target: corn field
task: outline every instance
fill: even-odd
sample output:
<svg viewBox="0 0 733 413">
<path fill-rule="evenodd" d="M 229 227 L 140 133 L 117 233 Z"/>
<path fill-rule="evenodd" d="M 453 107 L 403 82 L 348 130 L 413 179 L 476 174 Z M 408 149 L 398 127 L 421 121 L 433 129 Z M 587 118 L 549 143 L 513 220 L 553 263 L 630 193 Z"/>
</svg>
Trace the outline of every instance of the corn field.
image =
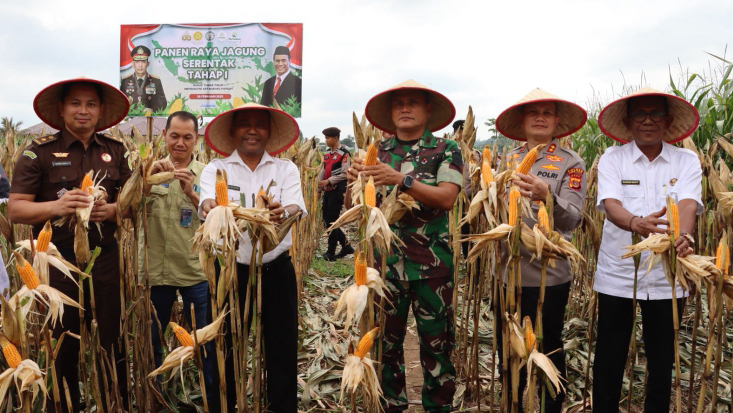
<svg viewBox="0 0 733 413">
<path fill-rule="evenodd" d="M 538 229 L 523 228 L 519 218 L 528 208 L 519 194 L 503 191 L 516 166 L 506 162 L 506 146 L 500 154 L 496 140 L 486 145 L 484 161 L 468 170 L 474 190 L 471 198 L 462 193 L 450 214 L 454 245 L 456 330 L 454 360 L 458 375 L 454 411 L 513 411 L 506 398 L 514 386 L 498 374 L 499 358 L 505 357 L 504 369 L 518 369 L 523 360 L 534 359 L 535 371 L 530 374 L 528 387 L 547 386 L 566 393 L 566 409 L 570 412 L 590 411 L 597 302 L 592 286 L 604 217 L 596 206 L 598 158 L 614 142 L 602 135 L 596 119 L 601 107 L 612 98 L 595 97 L 589 108 L 589 120 L 581 130 L 561 141 L 563 145 L 578 152 L 587 164 L 587 196 L 581 225 L 574 233 L 572 243 L 563 243 L 554 234 L 552 219 L 542 220 Z M 301 411 L 379 411 L 379 377 L 381 309 L 385 271 L 384 258 L 401 245 L 387 225 L 419 205 L 407 195 L 387 192 L 367 181 L 357 181 L 351 190 L 353 207 L 345 211 L 334 225 L 344 227 L 357 248 L 354 258 L 327 264 L 319 258 L 325 243 L 317 181 L 322 159 L 314 139 L 302 139 L 281 156 L 293 160 L 299 169 L 308 216 L 276 229 L 253 204 L 249 209 L 220 203 L 237 220 L 245 220 L 264 247 L 288 228 L 293 228 L 292 257 L 298 279 L 300 303 L 299 390 Z M 161 138 L 134 131 L 129 137 L 112 130 L 127 145 L 134 174 L 120 194 L 122 207 L 131 206 L 134 215 L 119 222 L 122 314 L 121 333 L 128 374 L 126 404 L 115 386 L 101 386 L 95 378 L 113 365 L 98 344 L 96 317 L 78 337 L 63 336 L 63 340 L 81 340 L 80 378 L 85 411 L 121 411 L 123 403 L 133 411 L 208 411 L 198 346 L 214 340 L 219 357 L 221 320 L 226 311 L 235 311 L 236 277 L 230 272 L 233 254 L 202 238 L 195 241 L 210 283 L 215 322 L 206 327 L 185 325 L 182 304 L 178 302 L 170 320 L 157 320 L 152 309 L 147 274 L 138 270 L 137 238 L 145 235 L 147 218 L 142 185 L 162 178 L 149 175 L 151 162 L 166 156 Z M 670 411 L 701 412 L 732 412 L 733 339 L 730 312 L 733 301 L 733 279 L 728 278 L 733 231 L 733 106 L 732 63 L 715 55 L 708 68 L 698 74 L 680 70 L 671 74 L 667 90 L 695 104 L 701 116 L 700 128 L 680 145 L 697 153 L 702 164 L 704 214 L 698 216 L 695 255 L 719 258 L 717 268 L 691 293 L 680 313 L 678 356 Z M 59 307 L 78 312 L 73 302 L 51 300 L 44 284 L 41 257 L 53 254 L 42 235 L 32 243 L 30 227 L 8 222 L 6 205 L 0 207 L 1 251 L 12 285 L 2 304 L 2 333 L 0 337 L 0 411 L 41 412 L 57 401 L 64 388 L 52 368 L 58 342 L 51 338 L 50 324 Z M 512 288 L 501 289 L 501 250 L 509 247 L 508 256 L 518 255 L 518 243 L 543 237 L 544 246 L 537 250 L 543 260 L 570 259 L 574 274 L 566 315 L 564 335 L 568 377 L 557 378 L 541 349 L 541 317 L 534 327 L 512 316 L 518 298 Z M 262 368 L 261 333 L 255 311 L 251 329 L 238 330 L 235 336 L 240 411 L 264 412 L 266 404 Z M 646 355 L 638 319 L 622 392 L 621 411 L 643 411 Z M 371 163 L 380 133 L 354 114 L 354 136 L 361 156 Z M 164 327 L 165 356 L 178 357 L 165 371 L 154 367 L 150 325 L 154 321 Z M 23 150 L 12 130 L 6 134 L 0 156 L 4 169 L 12 175 L 14 161 Z M 460 144 L 466 163 L 470 163 L 476 137 L 476 118 L 469 107 Z M 85 274 L 93 273 L 96 251 L 82 263 L 67 263 Z M 513 340 L 500 355 L 495 331 L 504 327 L 506 340 Z M 28 301 L 8 299 L 19 293 L 36 304 L 33 311 L 22 311 Z M 218 259 L 226 285 L 209 273 Z M 194 156 L 205 164 L 215 155 L 207 148 Z M 532 391 L 527 391 L 525 406 L 541 404 Z M 460 254 L 460 242 L 471 242 L 467 260 Z M 499 302 L 509 310 L 509 317 L 499 317 Z M 468 239 L 459 231 L 463 223 L 471 227 Z M 81 282 L 93 287 L 93 277 L 81 277 Z M 162 386 L 157 386 L 156 373 L 162 373 Z M 377 207 L 377 191 L 383 201 Z"/>
</svg>

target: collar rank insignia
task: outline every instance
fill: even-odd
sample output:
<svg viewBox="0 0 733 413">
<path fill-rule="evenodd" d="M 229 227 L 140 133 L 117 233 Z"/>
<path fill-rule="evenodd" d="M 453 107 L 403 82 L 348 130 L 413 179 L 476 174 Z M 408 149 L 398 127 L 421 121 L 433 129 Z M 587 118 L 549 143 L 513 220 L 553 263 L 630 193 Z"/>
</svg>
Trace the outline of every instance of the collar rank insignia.
<svg viewBox="0 0 733 413">
<path fill-rule="evenodd" d="M 53 153 L 53 156 L 57 158 L 64 158 L 68 157 L 69 153 Z"/>
</svg>

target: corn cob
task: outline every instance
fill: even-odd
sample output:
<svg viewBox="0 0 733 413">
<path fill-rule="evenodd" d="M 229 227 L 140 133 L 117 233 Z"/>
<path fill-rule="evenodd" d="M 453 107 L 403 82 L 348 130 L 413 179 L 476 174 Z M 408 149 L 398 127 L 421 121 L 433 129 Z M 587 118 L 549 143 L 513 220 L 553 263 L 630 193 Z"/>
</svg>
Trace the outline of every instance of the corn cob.
<svg viewBox="0 0 733 413">
<path fill-rule="evenodd" d="M 670 223 L 670 229 L 672 233 L 673 239 L 676 240 L 680 235 L 680 224 L 679 209 L 676 203 L 673 198 L 669 197 L 667 199 L 667 207 L 668 205 L 667 216 L 668 220 Z"/>
<path fill-rule="evenodd" d="M 483 153 L 481 171 L 481 177 L 487 188 L 494 180 L 493 172 L 491 168 L 491 151 L 485 146 Z"/>
<path fill-rule="evenodd" d="M 92 177 L 93 172 L 89 171 L 84 177 L 82 182 L 81 189 L 82 190 L 90 193 L 90 189 L 93 185 L 93 175 Z"/>
<path fill-rule="evenodd" d="M 3 354 L 8 364 L 11 368 L 15 368 L 19 365 L 22 360 L 22 358 L 16 347 L 9 341 L 5 335 L 0 335 L 0 346 L 2 349 Z"/>
<path fill-rule="evenodd" d="M 509 198 L 509 225 L 514 226 L 516 225 L 518 217 L 519 200 L 521 195 L 517 187 L 513 186 L 510 191 Z"/>
<path fill-rule="evenodd" d="M 367 206 L 374 207 L 376 206 L 376 191 L 374 183 L 373 177 L 370 176 L 369 180 L 365 188 L 365 203 Z"/>
<path fill-rule="evenodd" d="M 377 164 L 377 160 L 378 150 L 377 146 L 375 143 L 371 143 L 368 148 L 364 162 L 365 167 L 366 166 L 372 166 Z"/>
<path fill-rule="evenodd" d="M 52 234 L 52 230 L 51 226 L 50 221 L 47 221 L 38 236 L 36 246 L 36 250 L 39 252 L 47 252 Z"/>
<path fill-rule="evenodd" d="M 727 245 L 726 238 L 725 233 L 719 243 L 716 254 L 716 266 L 724 275 L 728 275 L 729 271 L 730 263 L 730 252 Z"/>
<path fill-rule="evenodd" d="M 380 327 L 376 327 L 364 335 L 359 342 L 358 346 L 354 354 L 356 356 L 360 358 L 365 357 L 370 350 L 374 342 L 374 340 L 378 333 Z"/>
<path fill-rule="evenodd" d="M 543 202 L 540 202 L 539 206 L 538 217 L 538 222 L 541 228 L 548 232 L 550 231 L 549 216 L 547 212 L 547 210 Z"/>
<path fill-rule="evenodd" d="M 216 200 L 218 206 L 224 206 L 228 205 L 228 185 L 226 179 L 223 172 L 217 169 L 217 178 L 215 187 L 216 189 Z"/>
<path fill-rule="evenodd" d="M 29 289 L 36 289 L 40 285 L 40 281 L 34 270 L 29 262 L 22 257 L 19 253 L 14 251 L 13 253 L 15 257 L 16 261 L 16 266 L 18 273 L 25 285 Z"/>
<path fill-rule="evenodd" d="M 193 338 L 185 329 L 174 322 L 169 323 L 181 345 L 187 347 L 194 347 L 194 342 Z"/>
<path fill-rule="evenodd" d="M 366 285 L 366 261 L 363 250 L 357 256 L 355 262 L 355 281 L 356 285 Z"/>
<path fill-rule="evenodd" d="M 537 147 L 531 149 L 527 155 L 525 156 L 520 164 L 517 168 L 516 171 L 520 173 L 527 174 L 529 173 L 534 163 L 536 162 L 538 155 Z"/>
<path fill-rule="evenodd" d="M 528 315 L 524 317 L 525 324 L 525 342 L 528 354 L 532 352 L 535 348 L 536 344 L 536 336 L 533 331 L 531 320 Z"/>
<path fill-rule="evenodd" d="M 170 108 L 168 113 L 169 115 L 174 113 L 183 109 L 183 102 L 182 98 L 177 98 L 172 104 Z"/>
</svg>

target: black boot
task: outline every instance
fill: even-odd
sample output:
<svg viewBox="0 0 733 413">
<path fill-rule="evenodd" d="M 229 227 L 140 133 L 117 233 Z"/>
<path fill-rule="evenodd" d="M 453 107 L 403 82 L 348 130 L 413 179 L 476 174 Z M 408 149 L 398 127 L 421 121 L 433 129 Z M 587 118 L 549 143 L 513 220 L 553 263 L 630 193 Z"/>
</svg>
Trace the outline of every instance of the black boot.
<svg viewBox="0 0 733 413">
<path fill-rule="evenodd" d="M 350 244 L 346 244 L 345 246 L 344 244 L 336 257 L 338 258 L 342 258 L 346 256 L 355 252 L 353 248 Z"/>
</svg>

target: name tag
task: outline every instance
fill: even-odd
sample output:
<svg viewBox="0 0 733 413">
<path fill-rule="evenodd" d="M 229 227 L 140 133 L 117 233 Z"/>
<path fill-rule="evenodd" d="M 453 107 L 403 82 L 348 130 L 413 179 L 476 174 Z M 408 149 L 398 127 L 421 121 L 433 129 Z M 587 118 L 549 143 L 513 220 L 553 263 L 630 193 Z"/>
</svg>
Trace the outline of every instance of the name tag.
<svg viewBox="0 0 733 413">
<path fill-rule="evenodd" d="M 183 208 L 185 209 L 181 209 L 179 225 L 184 228 L 190 228 L 192 224 L 193 210 L 191 209 Z"/>
<path fill-rule="evenodd" d="M 240 191 L 240 187 L 239 186 L 229 185 L 228 184 L 228 189 L 234 190 L 236 191 Z"/>
<path fill-rule="evenodd" d="M 621 181 L 622 185 L 640 185 L 640 180 L 623 180 Z"/>
<path fill-rule="evenodd" d="M 54 167 L 59 166 L 71 166 L 71 161 L 59 161 L 57 162 L 52 162 L 52 166 Z"/>
</svg>

